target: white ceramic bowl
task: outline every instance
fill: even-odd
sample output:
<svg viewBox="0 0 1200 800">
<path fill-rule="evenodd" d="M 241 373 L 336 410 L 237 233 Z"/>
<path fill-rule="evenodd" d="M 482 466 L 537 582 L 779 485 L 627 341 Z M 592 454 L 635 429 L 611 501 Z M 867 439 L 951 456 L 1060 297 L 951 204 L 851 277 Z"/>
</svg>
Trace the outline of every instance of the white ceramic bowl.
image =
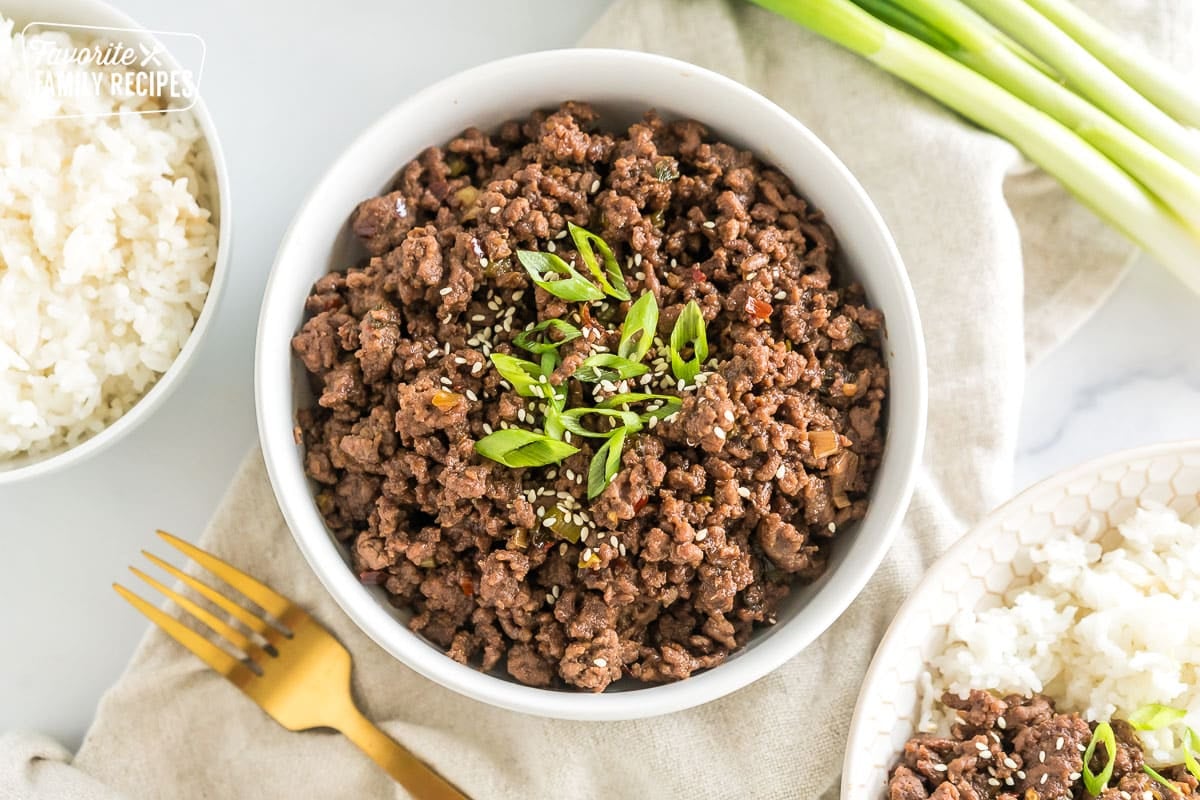
<svg viewBox="0 0 1200 800">
<path fill-rule="evenodd" d="M 875 655 L 861 689 L 847 743 L 841 794 L 842 800 L 884 800 L 887 775 L 919 721 L 919 682 L 928 662 L 944 646 L 949 620 L 961 609 L 995 607 L 1015 581 L 1030 576 L 1032 563 L 1021 555 L 1045 541 L 1070 537 L 1098 522 L 1108 529 L 1126 520 L 1141 503 L 1169 506 L 1182 517 L 1200 508 L 1200 440 L 1152 447 L 1115 454 L 1078 466 L 1034 486 L 996 510 L 963 537 L 930 569 L 915 592 L 897 614 Z"/>
<path fill-rule="evenodd" d="M 200 155 L 199 166 L 209 177 L 211 198 L 207 204 L 218 224 L 218 251 L 209 291 L 203 308 L 184 346 L 171 365 L 148 392 L 127 412 L 98 434 L 74 446 L 0 462 L 0 486 L 44 475 L 78 463 L 106 448 L 130 432 L 160 407 L 186 374 L 216 311 L 224 285 L 230 259 L 232 224 L 229 184 L 224 157 L 215 127 L 202 98 L 198 98 L 190 110 L 203 131 L 207 151 Z M 144 38 L 152 35 L 126 14 L 99 0 L 5 0 L 0 12 L 15 22 L 14 30 L 18 32 L 28 23 L 41 22 L 131 29 Z M 179 66 L 168 51 L 163 58 L 172 69 Z"/>
<path fill-rule="evenodd" d="M 531 714 L 583 720 L 627 719 L 666 713 L 710 701 L 754 681 L 799 652 L 831 624 L 862 588 L 884 555 L 908 503 L 924 437 L 926 406 L 925 360 L 918 315 L 905 271 L 884 223 L 857 182 L 831 152 L 794 118 L 756 93 L 724 77 L 681 61 L 628 51 L 579 49 L 537 53 L 503 60 L 458 74 L 417 94 L 376 122 L 334 163 L 299 211 L 278 253 L 261 311 L 256 366 L 256 398 L 261 441 L 273 487 L 288 523 L 306 559 L 341 606 L 368 635 L 405 664 L 438 683 L 483 702 Z M 668 117 L 695 117 L 727 140 L 749 148 L 784 171 L 830 220 L 854 274 L 887 317 L 887 354 L 892 374 L 888 441 L 867 517 L 838 541 L 827 573 L 815 584 L 796 591 L 780 611 L 778 625 L 760 631 L 746 648 L 719 667 L 681 682 L 648 688 L 622 683 L 602 694 L 537 689 L 456 663 L 399 622 L 404 617 L 385 602 L 381 588 L 362 586 L 347 566 L 347 553 L 329 534 L 315 506 L 293 433 L 296 404 L 308 402 L 303 371 L 290 352 L 290 339 L 301 325 L 304 300 L 314 280 L 361 257 L 348 230 L 347 217 L 360 200 L 382 193 L 401 167 L 426 146 L 443 143 L 471 124 L 487 128 L 567 99 L 592 102 L 608 126 L 629 124 L 651 107 Z"/>
</svg>

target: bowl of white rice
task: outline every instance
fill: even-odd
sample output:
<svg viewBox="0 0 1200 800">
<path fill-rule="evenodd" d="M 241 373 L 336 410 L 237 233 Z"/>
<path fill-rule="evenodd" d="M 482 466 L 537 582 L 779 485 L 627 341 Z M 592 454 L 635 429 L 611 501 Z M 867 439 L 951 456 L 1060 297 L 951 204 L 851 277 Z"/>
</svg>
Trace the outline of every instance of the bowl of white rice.
<svg viewBox="0 0 1200 800">
<path fill-rule="evenodd" d="M 1159 704 L 1187 713 L 1175 727 L 1140 732 L 1148 763 L 1166 765 L 1183 761 L 1183 730 L 1200 727 L 1200 442 L 1187 442 L 1121 453 L 1071 469 L 1030 489 L 997 510 L 964 536 L 933 566 L 893 622 L 875 656 L 860 693 L 847 744 L 841 797 L 862 800 L 886 797 L 889 773 L 909 738 L 920 732 L 945 734 L 954 716 L 939 700 L 948 691 L 963 697 L 971 688 L 1006 694 L 1044 694 L 1054 699 L 1060 711 L 1078 713 L 1090 720 L 1128 719 L 1140 709 Z"/>
<path fill-rule="evenodd" d="M 149 416 L 180 382 L 215 312 L 230 255 L 230 212 L 227 174 L 217 134 L 202 100 L 122 91 L 111 71 L 182 74 L 183 69 L 161 42 L 123 14 L 96 0 L 19 0 L 0 8 L 0 485 L 40 475 L 77 462 L 107 447 Z M 154 53 L 151 67 L 83 64 L 56 55 L 110 52 L 114 41 Z M 75 91 L 48 91 L 47 86 L 75 86 Z"/>
</svg>

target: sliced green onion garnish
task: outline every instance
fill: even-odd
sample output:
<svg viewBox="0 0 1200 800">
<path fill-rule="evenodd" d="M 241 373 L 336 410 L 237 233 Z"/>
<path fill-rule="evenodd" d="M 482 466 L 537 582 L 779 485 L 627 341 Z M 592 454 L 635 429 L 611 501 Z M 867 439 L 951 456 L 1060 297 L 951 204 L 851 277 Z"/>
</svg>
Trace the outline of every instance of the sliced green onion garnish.
<svg viewBox="0 0 1200 800">
<path fill-rule="evenodd" d="M 1094 797 L 1099 795 L 1106 789 L 1114 771 L 1117 748 L 1115 734 L 1110 724 L 1105 721 L 1097 725 L 1083 758 L 1083 779 L 1088 792 Z M 1107 763 L 1104 769 L 1098 774 L 1094 773 L 1090 765 L 1098 744 L 1103 742 L 1107 755 Z"/>
<path fill-rule="evenodd" d="M 1183 746 L 1185 757 L 1185 767 L 1193 777 L 1200 781 L 1200 764 L 1197 760 L 1194 753 L 1196 750 L 1200 750 L 1200 736 L 1191 727 L 1187 727 Z"/>
<path fill-rule="evenodd" d="M 638 414 L 634 412 L 616 409 L 593 407 L 579 407 L 565 411 L 560 416 L 561 423 L 565 429 L 575 434 L 592 438 L 604 438 L 609 437 L 614 433 L 612 429 L 605 431 L 592 431 L 583 426 L 582 418 L 590 414 L 621 420 L 621 427 L 631 433 L 639 431 L 643 426 Z"/>
<path fill-rule="evenodd" d="M 620 470 L 621 458 L 621 453 L 626 437 L 626 432 L 624 428 L 618 428 L 595 454 L 589 466 L 588 485 L 588 496 L 589 500 L 594 498 L 603 492 Z"/>
<path fill-rule="evenodd" d="M 592 354 L 582 362 L 574 373 L 574 377 L 582 382 L 595 383 L 605 380 L 616 381 L 638 376 L 644 374 L 650 370 L 647 366 L 612 353 L 602 353 Z"/>
<path fill-rule="evenodd" d="M 539 354 L 555 350 L 562 345 L 581 336 L 582 332 L 573 325 L 560 319 L 550 319 L 543 321 L 532 327 L 518 334 L 513 341 L 515 345 L 530 352 Z M 560 338 L 556 340 L 552 339 L 550 335 L 551 331 L 559 333 Z"/>
<path fill-rule="evenodd" d="M 645 411 L 639 417 L 643 422 L 648 421 L 652 416 L 662 420 L 679 411 L 682 405 L 682 399 L 676 396 L 644 393 L 626 393 L 614 395 L 598 404 L 597 408 L 616 409 L 622 409 L 627 406 L 657 401 L 661 403 L 660 407 L 652 411 Z"/>
<path fill-rule="evenodd" d="M 475 450 L 485 457 L 512 468 L 543 466 L 558 462 L 578 452 L 578 448 L 543 434 L 521 429 L 511 428 L 496 431 L 475 443 Z"/>
<path fill-rule="evenodd" d="M 669 355 L 673 373 L 677 379 L 691 383 L 699 373 L 703 364 L 708 359 L 708 349 L 704 316 L 699 306 L 693 299 L 682 310 L 671 333 L 669 345 Z M 685 361 L 680 353 L 689 345 L 693 348 L 693 356 Z"/>
<path fill-rule="evenodd" d="M 1144 773 L 1154 780 L 1162 785 L 1172 792 L 1174 796 L 1179 797 L 1184 796 L 1173 782 L 1163 776 L 1148 765 L 1144 765 L 1143 768 Z"/>
<path fill-rule="evenodd" d="M 622 326 L 617 355 L 639 363 L 651 347 L 656 332 L 659 315 L 659 309 L 655 296 L 650 292 L 646 292 L 630 307 Z"/>
<path fill-rule="evenodd" d="M 619 266 L 611 248 L 601 237 L 569 222 L 568 229 L 579 254 L 591 273 L 600 284 L 605 293 L 620 300 L 630 300 L 630 295 Z M 603 260 L 603 268 L 599 263 L 593 246 L 598 249 Z"/>
<path fill-rule="evenodd" d="M 545 385 L 543 369 L 537 364 L 505 354 L 493 353 L 490 357 L 491 361 L 502 376 L 511 383 L 515 391 L 522 396 L 528 396 L 545 397 L 549 387 Z"/>
<path fill-rule="evenodd" d="M 1188 715 L 1186 710 L 1171 707 L 1156 703 L 1144 706 L 1136 710 L 1128 717 L 1128 721 L 1135 729 L 1143 731 L 1154 731 L 1171 726 Z"/>
<path fill-rule="evenodd" d="M 604 293 L 559 256 L 550 253 L 522 250 L 517 252 L 518 258 L 535 284 L 551 294 L 566 300 L 578 302 L 599 300 L 604 297 Z M 557 280 L 547 280 L 546 275 L 555 274 L 565 276 Z"/>
</svg>

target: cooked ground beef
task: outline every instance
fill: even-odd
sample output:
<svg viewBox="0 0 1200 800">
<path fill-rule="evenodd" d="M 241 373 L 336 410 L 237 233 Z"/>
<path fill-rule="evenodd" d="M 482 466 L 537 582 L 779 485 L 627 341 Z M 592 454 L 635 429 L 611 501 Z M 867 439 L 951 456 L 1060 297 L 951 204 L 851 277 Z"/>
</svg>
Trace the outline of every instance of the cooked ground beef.
<svg viewBox="0 0 1200 800">
<path fill-rule="evenodd" d="M 318 486 L 317 503 L 332 531 L 350 547 L 362 581 L 383 584 L 396 606 L 413 610 L 412 628 L 462 662 L 505 671 L 523 684 L 601 690 L 624 675 L 648 682 L 674 681 L 720 663 L 746 643 L 754 626 L 770 624 L 791 585 L 823 574 L 831 541 L 844 526 L 862 517 L 883 446 L 883 411 L 889 377 L 881 353 L 883 314 L 868 307 L 861 286 L 836 280 L 834 233 L 782 175 L 746 152 L 716 140 L 695 121 L 666 122 L 652 113 L 622 133 L 605 132 L 590 106 L 567 102 L 557 110 L 506 123 L 491 135 L 475 128 L 403 166 L 392 192 L 362 202 L 350 221 L 369 258 L 317 281 L 306 303 L 307 320 L 292 342 L 318 400 L 298 418 L 308 474 Z M 569 386 L 569 406 L 589 404 L 627 389 L 678 395 L 683 406 L 674 417 L 629 436 L 617 476 L 600 496 L 587 500 L 588 463 L 602 440 L 574 440 L 581 452 L 551 467 L 512 469 L 478 455 L 474 443 L 504 426 L 533 427 L 539 406 L 514 392 L 488 360 L 492 352 L 526 356 L 511 340 L 528 325 L 551 318 L 569 319 L 587 334 L 565 345 L 550 383 Z M 572 372 L 599 345 L 615 351 L 628 302 L 569 303 L 534 286 L 516 258 L 516 250 L 552 251 L 573 260 L 568 221 L 599 234 L 614 250 L 634 299 L 652 291 L 661 310 L 657 334 L 667 339 L 684 305 L 695 299 L 706 321 L 710 358 L 695 386 L 681 387 L 665 369 L 585 395 Z M 546 517 L 569 518 L 584 537 L 573 543 L 557 536 Z"/>
<path fill-rule="evenodd" d="M 1053 700 L 1043 695 L 998 697 L 987 691 L 973 690 L 965 700 L 947 692 L 941 702 L 959 713 L 948 738 L 921 733 L 906 743 L 900 763 L 892 769 L 887 800 L 1093 800 L 1082 778 L 1084 756 L 1096 726 L 1075 713 L 1057 713 Z M 1144 749 L 1132 725 L 1122 720 L 1112 720 L 1118 750 L 1109 787 L 1099 795 L 1099 800 L 1175 800 L 1193 796 L 1198 783 L 1182 765 L 1158 771 L 1176 785 L 1173 793 L 1144 772 Z M 1107 764 L 1103 746 L 1098 748 L 1089 767 L 1098 775 Z"/>
</svg>

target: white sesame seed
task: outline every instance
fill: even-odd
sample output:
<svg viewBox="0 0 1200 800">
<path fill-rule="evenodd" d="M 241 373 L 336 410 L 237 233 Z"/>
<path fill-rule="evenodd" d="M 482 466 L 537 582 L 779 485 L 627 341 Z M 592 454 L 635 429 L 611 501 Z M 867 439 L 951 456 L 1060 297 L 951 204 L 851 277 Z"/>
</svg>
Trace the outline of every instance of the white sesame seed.
<svg viewBox="0 0 1200 800">
<path fill-rule="evenodd" d="M 440 381 L 443 385 L 448 386 L 452 385 L 452 381 L 447 377 L 444 376 L 440 378 Z"/>
<path fill-rule="evenodd" d="M 494 431 L 491 425 L 487 423 L 483 423 L 482 428 L 487 435 L 491 435 Z"/>
<path fill-rule="evenodd" d="M 1039 781 L 1039 785 L 1044 785 L 1048 780 L 1049 776 L 1048 772 L 1043 773 Z"/>
<path fill-rule="evenodd" d="M 556 250 L 556 244 L 552 241 L 548 241 L 546 248 L 547 252 L 554 253 Z"/>
<path fill-rule="evenodd" d="M 694 537 L 695 541 L 700 542 L 705 540 L 708 536 L 709 532 L 707 528 L 702 528 L 697 531 L 696 532 Z"/>
<path fill-rule="evenodd" d="M 483 362 L 476 362 L 471 369 L 471 375 L 478 375 L 482 370 L 483 366 Z"/>
<path fill-rule="evenodd" d="M 1055 749 L 1061 751 L 1063 747 L 1065 741 L 1064 737 L 1057 737 Z"/>
<path fill-rule="evenodd" d="M 473 390 L 467 389 L 465 392 L 466 397 L 473 402 L 478 402 L 478 396 Z"/>
<path fill-rule="evenodd" d="M 831 533 L 836 532 L 837 526 L 835 522 L 829 522 L 827 528 Z"/>
<path fill-rule="evenodd" d="M 1010 757 L 1005 757 L 1003 764 L 1008 768 L 1016 770 L 1018 764 Z"/>
<path fill-rule="evenodd" d="M 549 479 L 553 479 L 557 477 L 558 473 L 557 469 L 552 469 L 547 471 L 546 476 Z M 560 491 L 559 495 L 561 498 L 562 494 Z"/>
<path fill-rule="evenodd" d="M 1046 755 L 1045 751 L 1039 751 L 1039 762 L 1044 763 L 1046 759 Z"/>
<path fill-rule="evenodd" d="M 780 480 L 784 478 L 786 473 L 786 464 L 781 463 L 777 469 L 775 475 L 776 480 Z"/>
<path fill-rule="evenodd" d="M 545 599 L 548 604 L 552 604 L 555 602 L 555 598 L 553 594 L 548 593 L 545 595 Z"/>
<path fill-rule="evenodd" d="M 512 298 L 514 302 L 522 299 L 525 293 L 525 290 L 518 290 L 513 293 Z"/>
<path fill-rule="evenodd" d="M 486 318 L 486 316 L 482 314 L 476 314 L 471 317 L 471 321 L 478 322 L 483 322 Z"/>
<path fill-rule="evenodd" d="M 933 768 L 938 772 L 945 772 L 948 770 L 948 766 L 945 764 L 935 764 Z"/>
<path fill-rule="evenodd" d="M 564 238 L 568 235 L 568 231 L 565 229 L 560 231 L 556 234 L 554 238 L 560 240 Z"/>
<path fill-rule="evenodd" d="M 452 287 L 444 287 L 439 290 L 439 295 L 444 296 L 449 295 L 452 291 Z"/>
<path fill-rule="evenodd" d="M 551 527 L 556 524 L 558 521 L 557 517 L 552 516 L 544 518 L 543 523 L 544 527 Z"/>
<path fill-rule="evenodd" d="M 703 223 L 703 227 L 710 229 L 715 228 L 715 222 L 710 220 Z"/>
<path fill-rule="evenodd" d="M 780 290 L 775 293 L 774 299 L 778 300 L 782 300 L 786 299 L 787 295 L 786 291 Z"/>
<path fill-rule="evenodd" d="M 745 277 L 745 281 L 754 281 L 757 276 L 757 271 L 750 271 Z"/>
<path fill-rule="evenodd" d="M 623 558 L 626 554 L 626 547 L 623 543 L 618 546 L 619 553 Z"/>
<path fill-rule="evenodd" d="M 499 213 L 500 211 L 500 207 L 498 206 L 493 206 L 489 209 L 489 213 L 494 215 Z"/>
<path fill-rule="evenodd" d="M 634 253 L 633 259 L 635 267 L 640 267 L 643 260 L 643 256 L 639 253 Z"/>
<path fill-rule="evenodd" d="M 568 549 L 568 544 L 564 542 L 560 544 L 559 549 L 560 556 L 566 556 Z"/>
<path fill-rule="evenodd" d="M 466 363 L 466 359 L 460 356 L 456 356 L 453 363 L 461 365 Z"/>
<path fill-rule="evenodd" d="M 538 506 L 535 512 L 538 517 L 541 518 L 545 516 L 545 508 L 541 506 Z"/>
<path fill-rule="evenodd" d="M 435 348 L 435 349 L 430 351 L 427 355 L 427 359 L 431 359 L 441 355 L 441 351 Z"/>
<path fill-rule="evenodd" d="M 479 262 L 481 267 L 485 268 L 489 265 L 489 260 L 485 257 L 481 257 Z"/>
<path fill-rule="evenodd" d="M 607 661 L 603 658 L 596 658 L 593 662 L 595 666 L 603 668 L 607 666 Z"/>
<path fill-rule="evenodd" d="M 714 426 L 713 432 L 716 437 L 721 440 L 725 440 L 726 436 L 724 429 L 719 426 Z"/>
<path fill-rule="evenodd" d="M 618 538 L 613 534 L 610 538 L 610 544 L 615 548 L 619 547 L 619 542 Z"/>
<path fill-rule="evenodd" d="M 552 593 L 555 598 L 559 597 L 561 589 L 559 585 L 555 584 L 552 588 Z"/>
<path fill-rule="evenodd" d="M 569 480 L 574 480 L 576 476 L 573 470 L 567 467 L 564 472 L 565 477 Z"/>
<path fill-rule="evenodd" d="M 742 486 L 737 489 L 737 494 L 744 499 L 751 497 L 751 490 L 747 487 Z"/>
<path fill-rule="evenodd" d="M 595 179 L 591 185 L 590 189 L 590 193 L 595 193 L 600 189 L 601 183 L 599 179 Z"/>
<path fill-rule="evenodd" d="M 659 420 L 658 417 L 651 417 L 647 423 L 648 429 L 654 429 L 657 425 Z"/>
<path fill-rule="evenodd" d="M 1006 721 L 1004 717 L 997 717 L 997 726 L 1002 730 L 1006 729 L 1007 725 Z M 1012 767 L 1015 768 L 1015 763 Z"/>
</svg>

